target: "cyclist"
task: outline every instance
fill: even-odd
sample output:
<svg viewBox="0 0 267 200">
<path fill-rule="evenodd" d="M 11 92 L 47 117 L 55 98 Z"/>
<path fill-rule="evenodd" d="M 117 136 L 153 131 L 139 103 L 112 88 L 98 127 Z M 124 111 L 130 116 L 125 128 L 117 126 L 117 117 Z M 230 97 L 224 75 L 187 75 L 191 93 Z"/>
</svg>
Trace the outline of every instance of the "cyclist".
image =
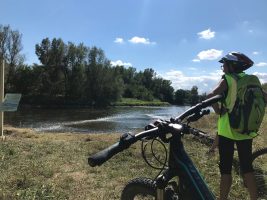
<svg viewBox="0 0 267 200">
<path fill-rule="evenodd" d="M 253 175 L 252 158 L 252 140 L 256 135 L 256 133 L 244 134 L 240 134 L 231 129 L 229 122 L 229 119 L 227 111 L 227 107 L 229 103 L 228 99 L 230 99 L 232 94 L 233 82 L 230 77 L 231 73 L 242 75 L 244 70 L 250 67 L 254 64 L 252 60 L 245 55 L 239 52 L 231 52 L 223 57 L 219 62 L 223 64 L 222 67 L 224 74 L 222 78 L 218 84 L 211 93 L 206 96 L 209 98 L 218 94 L 225 94 L 225 104 L 221 104 L 217 103 L 212 106 L 215 112 L 220 115 L 218 122 L 218 133 L 214 143 L 210 151 L 213 151 L 217 144 L 219 149 L 220 162 L 219 167 L 221 175 L 220 186 L 220 200 L 227 199 L 229 194 L 232 182 L 232 178 L 231 173 L 233 158 L 234 150 L 234 144 L 236 143 L 241 168 L 245 184 L 247 186 L 250 197 L 252 200 L 257 199 L 257 191 L 254 174 Z M 264 92 L 266 103 L 267 101 L 267 93 Z"/>
</svg>

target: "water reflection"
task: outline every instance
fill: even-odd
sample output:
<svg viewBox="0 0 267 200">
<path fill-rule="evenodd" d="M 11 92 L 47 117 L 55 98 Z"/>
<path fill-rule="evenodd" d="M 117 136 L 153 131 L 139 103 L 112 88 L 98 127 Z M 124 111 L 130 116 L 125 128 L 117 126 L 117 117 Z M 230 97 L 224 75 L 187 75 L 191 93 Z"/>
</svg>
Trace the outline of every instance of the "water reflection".
<svg viewBox="0 0 267 200">
<path fill-rule="evenodd" d="M 157 119 L 168 119 L 171 117 L 175 117 L 186 109 L 186 107 L 169 106 L 171 107 L 116 107 L 105 109 L 20 109 L 16 112 L 5 113 L 5 124 L 9 124 L 16 127 L 21 127 L 32 128 L 37 131 L 48 132 L 73 132 L 96 133 L 105 132 L 103 133 L 118 132 L 132 132 L 143 129 L 149 123 Z"/>
</svg>

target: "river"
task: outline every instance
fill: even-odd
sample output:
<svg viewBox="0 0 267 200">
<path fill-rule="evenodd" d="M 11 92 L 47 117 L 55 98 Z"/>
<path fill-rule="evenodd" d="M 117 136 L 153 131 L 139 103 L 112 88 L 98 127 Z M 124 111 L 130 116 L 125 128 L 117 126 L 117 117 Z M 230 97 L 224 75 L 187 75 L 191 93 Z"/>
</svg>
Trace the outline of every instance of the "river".
<svg viewBox="0 0 267 200">
<path fill-rule="evenodd" d="M 32 109 L 19 109 L 15 112 L 6 112 L 4 116 L 4 123 L 16 127 L 27 128 L 31 128 L 39 132 L 63 132 L 86 133 L 116 133 L 133 132 L 143 130 L 146 125 L 157 119 L 169 119 L 177 116 L 184 111 L 187 107 L 170 106 L 164 107 L 148 107 L 114 107 L 103 109 L 76 108 L 74 109 Z"/>
</svg>

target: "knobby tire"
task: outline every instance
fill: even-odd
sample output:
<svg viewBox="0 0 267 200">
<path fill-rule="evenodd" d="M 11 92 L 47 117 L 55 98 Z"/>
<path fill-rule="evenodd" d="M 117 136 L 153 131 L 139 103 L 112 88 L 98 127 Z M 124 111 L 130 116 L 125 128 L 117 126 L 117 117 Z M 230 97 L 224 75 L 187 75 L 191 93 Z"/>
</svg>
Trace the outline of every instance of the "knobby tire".
<svg viewBox="0 0 267 200">
<path fill-rule="evenodd" d="M 154 184 L 153 185 L 153 180 L 152 180 L 148 178 L 137 178 L 128 182 L 126 186 L 124 188 L 122 192 L 121 199 L 122 200 L 146 199 L 148 200 L 152 199 L 156 199 L 156 188 Z"/>
<path fill-rule="evenodd" d="M 259 198 L 262 199 L 267 199 L 267 148 L 262 148 L 264 149 L 260 149 L 254 152 L 253 151 L 252 158 L 253 163 L 255 178 L 256 178 L 256 182 L 258 193 Z"/>
</svg>

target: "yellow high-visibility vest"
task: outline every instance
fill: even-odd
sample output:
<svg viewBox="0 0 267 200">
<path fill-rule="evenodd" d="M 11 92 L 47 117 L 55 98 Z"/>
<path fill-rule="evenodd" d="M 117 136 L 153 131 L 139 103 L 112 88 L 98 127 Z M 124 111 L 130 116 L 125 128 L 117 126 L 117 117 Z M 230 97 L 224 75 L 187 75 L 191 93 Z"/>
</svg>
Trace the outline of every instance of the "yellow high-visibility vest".
<svg viewBox="0 0 267 200">
<path fill-rule="evenodd" d="M 249 134 L 241 134 L 231 129 L 231 127 L 229 121 L 229 117 L 228 112 L 231 112 L 234 106 L 236 98 L 237 89 L 237 85 L 236 81 L 232 75 L 228 73 L 227 72 L 224 76 L 225 79 L 227 83 L 228 89 L 226 96 L 226 98 L 224 101 L 224 106 L 229 110 L 225 114 L 219 117 L 218 122 L 218 135 L 219 135 L 235 140 L 240 140 L 251 139 L 258 135 L 256 134 L 258 133 L 252 132 Z M 241 77 L 245 75 L 245 73 L 241 73 L 237 75 Z"/>
</svg>

